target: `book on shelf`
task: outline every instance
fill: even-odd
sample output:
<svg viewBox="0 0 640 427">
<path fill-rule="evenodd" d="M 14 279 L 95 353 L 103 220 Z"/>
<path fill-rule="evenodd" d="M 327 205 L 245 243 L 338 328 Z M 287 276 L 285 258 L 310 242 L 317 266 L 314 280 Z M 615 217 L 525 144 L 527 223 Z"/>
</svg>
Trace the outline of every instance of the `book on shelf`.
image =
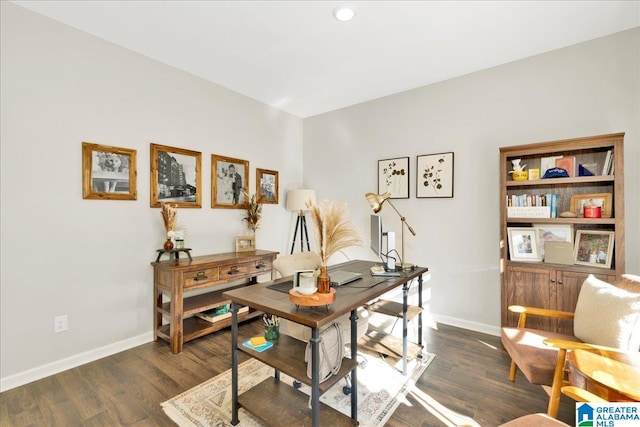
<svg viewBox="0 0 640 427">
<path fill-rule="evenodd" d="M 545 172 L 549 169 L 555 168 L 556 166 L 556 159 L 560 159 L 564 156 L 560 155 L 560 156 L 556 156 L 542 157 L 541 159 L 540 176 L 544 176 Z"/>
<path fill-rule="evenodd" d="M 556 218 L 558 214 L 558 208 L 559 196 L 556 194 L 523 194 L 521 195 L 507 195 L 506 201 L 507 209 L 507 217 L 512 218 Z"/>
<path fill-rule="evenodd" d="M 195 314 L 195 316 L 207 321 L 214 323 L 218 322 L 222 320 L 230 318 L 232 314 L 230 311 L 220 314 L 219 308 L 216 308 Z M 245 313 L 249 311 L 249 306 L 244 306 L 239 308 L 238 313 L 239 314 Z"/>
<path fill-rule="evenodd" d="M 612 161 L 613 151 L 608 149 L 605 159 L 604 165 L 602 171 L 602 175 L 609 175 L 610 173 L 610 169 Z"/>
<path fill-rule="evenodd" d="M 615 153 L 612 153 L 611 157 L 610 162 L 609 168 L 608 175 L 614 175 L 615 169 L 615 161 L 614 163 L 615 157 Z"/>
<path fill-rule="evenodd" d="M 549 203 L 550 209 L 550 217 L 553 218 L 557 218 L 558 216 L 558 206 L 559 196 L 556 194 L 547 194 L 547 200 L 551 202 Z"/>
<path fill-rule="evenodd" d="M 575 156 L 563 156 L 563 157 L 555 160 L 555 167 L 561 168 L 567 171 L 569 177 L 575 177 L 575 164 L 576 160 Z"/>
<path fill-rule="evenodd" d="M 261 352 L 270 348 L 273 347 L 273 342 L 269 341 L 265 341 L 265 343 L 263 344 L 255 345 L 257 346 L 252 345 L 251 339 L 250 339 L 243 342 L 243 346 L 247 347 L 254 350 L 258 352 Z"/>
</svg>

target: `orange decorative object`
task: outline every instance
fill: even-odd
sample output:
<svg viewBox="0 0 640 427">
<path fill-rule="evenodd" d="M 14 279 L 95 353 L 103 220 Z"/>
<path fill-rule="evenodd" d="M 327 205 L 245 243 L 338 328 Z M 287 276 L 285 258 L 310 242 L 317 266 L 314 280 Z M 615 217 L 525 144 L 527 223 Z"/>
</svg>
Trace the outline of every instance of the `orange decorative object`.
<svg viewBox="0 0 640 427">
<path fill-rule="evenodd" d="M 317 283 L 318 293 L 323 294 L 329 293 L 330 289 L 330 277 L 327 273 L 327 269 L 325 265 L 320 268 L 320 275 L 318 276 Z"/>
<path fill-rule="evenodd" d="M 311 295 L 304 295 L 297 292 L 294 287 L 293 289 L 289 290 L 289 298 L 291 302 L 297 305 L 306 306 L 317 306 L 328 305 L 334 302 L 336 298 L 336 294 L 335 289 L 331 288 L 329 292 L 322 294 L 317 292 Z"/>
<path fill-rule="evenodd" d="M 169 250 L 173 249 L 174 246 L 172 241 L 170 240 L 172 239 L 167 239 L 165 243 L 164 244 L 164 248 L 165 250 Z"/>
</svg>

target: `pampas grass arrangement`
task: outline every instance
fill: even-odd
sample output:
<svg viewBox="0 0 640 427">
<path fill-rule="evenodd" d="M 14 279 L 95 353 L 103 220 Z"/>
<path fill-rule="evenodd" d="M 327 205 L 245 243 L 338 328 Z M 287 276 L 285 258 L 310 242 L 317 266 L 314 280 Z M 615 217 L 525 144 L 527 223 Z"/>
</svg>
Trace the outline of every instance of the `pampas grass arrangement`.
<svg viewBox="0 0 640 427">
<path fill-rule="evenodd" d="M 170 238 L 175 234 L 175 230 L 177 223 L 177 208 L 172 207 L 168 204 L 161 202 L 161 213 L 167 234 L 167 237 Z"/>
<path fill-rule="evenodd" d="M 325 200 L 319 204 L 312 206 L 308 206 L 311 211 L 311 215 L 314 220 L 316 237 L 320 248 L 319 253 L 322 263 L 325 268 L 330 257 L 337 252 L 348 247 L 361 245 L 363 241 L 361 234 L 353 222 L 348 219 L 348 206 L 346 202 L 342 201 L 331 201 Z"/>
<path fill-rule="evenodd" d="M 245 205 L 246 210 L 242 219 L 243 222 L 247 222 L 248 227 L 254 234 L 259 227 L 259 223 L 261 219 L 262 211 L 262 204 L 258 202 L 256 193 L 250 197 L 246 191 L 244 194 L 247 201 Z"/>
</svg>

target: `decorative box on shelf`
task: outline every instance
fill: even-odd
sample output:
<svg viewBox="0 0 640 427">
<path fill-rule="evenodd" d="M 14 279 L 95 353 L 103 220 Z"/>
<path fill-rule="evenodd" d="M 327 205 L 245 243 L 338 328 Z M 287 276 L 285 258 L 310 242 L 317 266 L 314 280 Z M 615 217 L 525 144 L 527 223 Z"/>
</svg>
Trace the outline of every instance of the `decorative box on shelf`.
<svg viewBox="0 0 640 427">
<path fill-rule="evenodd" d="M 528 206 L 526 207 L 507 207 L 507 218 L 551 218 L 551 206 Z"/>
<path fill-rule="evenodd" d="M 194 314 L 195 316 L 207 321 L 214 323 L 231 317 L 232 314 L 229 310 L 229 304 L 224 305 L 224 306 L 202 312 Z M 249 307 L 244 307 L 239 308 L 238 313 L 239 314 L 245 313 L 249 311 Z"/>
</svg>

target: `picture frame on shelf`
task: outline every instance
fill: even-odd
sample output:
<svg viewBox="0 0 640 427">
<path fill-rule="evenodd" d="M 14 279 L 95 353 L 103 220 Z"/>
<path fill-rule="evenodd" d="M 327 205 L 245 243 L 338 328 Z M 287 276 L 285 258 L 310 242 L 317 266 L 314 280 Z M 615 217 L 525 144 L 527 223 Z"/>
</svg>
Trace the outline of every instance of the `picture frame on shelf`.
<svg viewBox="0 0 640 427">
<path fill-rule="evenodd" d="M 515 261 L 538 262 L 542 262 L 542 257 L 539 248 L 539 240 L 538 229 L 533 227 L 508 227 L 509 245 L 510 260 Z"/>
<path fill-rule="evenodd" d="M 249 162 L 250 161 L 213 154 L 211 157 L 211 208 L 244 209 L 246 201 L 244 193 L 248 191 L 249 171 Z"/>
<path fill-rule="evenodd" d="M 612 193 L 595 193 L 591 194 L 575 194 L 571 196 L 571 200 L 570 211 L 576 214 L 580 217 L 584 217 L 584 208 L 585 204 L 590 203 L 595 207 L 601 207 L 601 214 L 602 218 L 611 218 L 612 214 Z"/>
<path fill-rule="evenodd" d="M 116 200 L 137 200 L 137 175 L 136 166 L 137 150 L 97 144 L 86 142 L 82 142 L 83 199 Z"/>
<path fill-rule="evenodd" d="M 267 204 L 278 204 L 279 200 L 278 177 L 278 171 L 256 168 L 256 195 L 258 203 Z"/>
<path fill-rule="evenodd" d="M 454 194 L 454 152 L 446 152 L 440 153 L 417 156 L 416 161 L 417 176 L 416 179 L 416 198 L 452 198 Z"/>
<path fill-rule="evenodd" d="M 236 236 L 235 241 L 236 252 L 247 252 L 256 250 L 255 238 L 254 234 L 249 236 Z"/>
<path fill-rule="evenodd" d="M 573 226 L 570 224 L 545 224 L 541 223 L 539 224 L 533 224 L 533 227 L 538 229 L 538 233 L 539 243 L 538 247 L 540 252 L 540 255 L 543 259 L 545 254 L 544 247 L 545 243 L 553 241 L 558 242 L 573 242 Z"/>
<path fill-rule="evenodd" d="M 611 268 L 615 233 L 614 231 L 591 230 L 578 230 L 576 233 L 574 251 L 574 264 L 583 265 L 607 269 Z"/>
<path fill-rule="evenodd" d="M 150 180 L 150 207 L 160 207 L 161 202 L 170 203 L 176 207 L 187 208 L 201 208 L 202 187 L 201 180 L 201 152 L 174 147 L 150 143 L 150 161 L 151 165 Z"/>
<path fill-rule="evenodd" d="M 378 194 L 382 194 L 387 192 L 391 194 L 391 199 L 404 199 L 409 198 L 409 157 L 399 157 L 390 159 L 378 160 Z"/>
</svg>

